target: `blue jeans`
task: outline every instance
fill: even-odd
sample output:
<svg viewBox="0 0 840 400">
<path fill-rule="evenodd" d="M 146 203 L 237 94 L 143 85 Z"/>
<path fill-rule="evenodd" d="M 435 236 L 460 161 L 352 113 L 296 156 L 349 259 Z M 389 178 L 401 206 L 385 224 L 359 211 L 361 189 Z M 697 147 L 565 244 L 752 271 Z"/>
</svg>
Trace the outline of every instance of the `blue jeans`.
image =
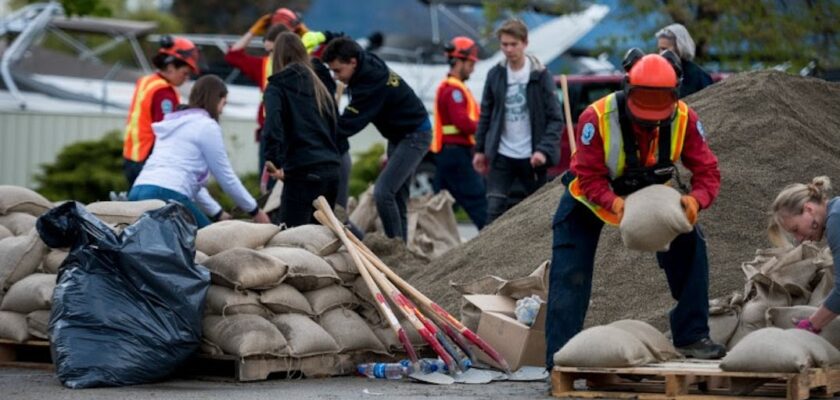
<svg viewBox="0 0 840 400">
<path fill-rule="evenodd" d="M 376 181 L 374 191 L 374 200 L 387 237 L 391 238 L 398 237 L 407 242 L 407 205 L 409 198 L 409 188 L 412 176 L 428 150 L 431 142 L 431 133 L 427 130 L 409 133 L 398 142 L 389 141 L 387 149 L 388 161 Z"/>
<path fill-rule="evenodd" d="M 491 223 L 509 209 L 512 205 L 510 197 L 511 188 L 516 180 L 522 183 L 525 196 L 529 196 L 546 183 L 546 168 L 534 169 L 530 163 L 530 159 L 514 159 L 498 154 L 492 159 L 489 169 L 487 180 L 487 224 Z"/>
<path fill-rule="evenodd" d="M 472 165 L 472 152 L 470 147 L 454 145 L 444 145 L 440 152 L 435 155 L 436 171 L 434 186 L 436 192 L 445 189 L 449 191 L 460 206 L 464 208 L 470 218 L 479 230 L 485 226 L 487 218 L 487 199 L 483 180 L 474 169 Z"/>
<path fill-rule="evenodd" d="M 130 201 L 134 201 L 156 199 L 166 201 L 173 200 L 178 202 L 185 206 L 193 216 L 199 229 L 203 227 L 212 224 L 210 220 L 199 208 L 194 202 L 185 195 L 175 191 L 154 185 L 138 185 L 131 188 L 128 197 Z"/>
<path fill-rule="evenodd" d="M 546 326 L 546 367 L 551 368 L 553 364 L 553 355 L 582 329 L 591 294 L 594 259 L 603 222 L 589 209 L 571 196 L 568 191 L 562 196 L 553 220 L 553 248 L 549 280 L 549 290 Z M 686 346 L 709 336 L 708 319 L 708 264 L 705 240 L 698 225 L 690 232 L 679 236 L 673 240 L 668 251 L 656 253 L 658 264 L 665 272 L 672 296 L 678 303 L 669 313 L 674 345 L 678 347 Z"/>
</svg>

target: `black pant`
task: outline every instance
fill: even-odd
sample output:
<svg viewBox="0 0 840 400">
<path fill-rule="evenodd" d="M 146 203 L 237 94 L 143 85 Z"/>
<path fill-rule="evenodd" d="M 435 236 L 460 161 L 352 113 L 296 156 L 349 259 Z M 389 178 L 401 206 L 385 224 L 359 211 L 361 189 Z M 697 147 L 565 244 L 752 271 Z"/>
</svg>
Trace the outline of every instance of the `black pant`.
<svg viewBox="0 0 840 400">
<path fill-rule="evenodd" d="M 515 159 L 497 154 L 491 162 L 487 179 L 487 199 L 488 203 L 487 218 L 488 225 L 511 207 L 510 196 L 511 189 L 515 180 L 522 183 L 525 196 L 529 196 L 546 183 L 546 168 L 533 168 L 530 163 L 530 159 Z"/>
<path fill-rule="evenodd" d="M 334 207 L 338 193 L 339 179 L 339 164 L 329 167 L 309 168 L 305 171 L 297 171 L 288 173 L 285 177 L 279 212 L 276 221 L 271 221 L 277 224 L 284 223 L 289 227 L 298 226 L 317 222 L 313 215 L 315 210 L 312 202 L 320 196 L 324 196 L 330 205 Z"/>
<path fill-rule="evenodd" d="M 123 172 L 126 179 L 128 183 L 129 189 L 132 187 L 135 181 L 141 172 L 145 162 L 136 162 L 128 159 L 124 159 Z"/>
</svg>

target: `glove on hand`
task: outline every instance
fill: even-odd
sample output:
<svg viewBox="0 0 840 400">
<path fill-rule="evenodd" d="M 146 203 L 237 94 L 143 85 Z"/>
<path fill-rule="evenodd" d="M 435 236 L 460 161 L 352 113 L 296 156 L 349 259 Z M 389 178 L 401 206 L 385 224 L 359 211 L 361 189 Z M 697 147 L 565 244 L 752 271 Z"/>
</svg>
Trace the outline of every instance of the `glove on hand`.
<svg viewBox="0 0 840 400">
<path fill-rule="evenodd" d="M 690 195 L 683 195 L 680 200 L 685 212 L 686 217 L 691 225 L 695 224 L 697 220 L 699 209 L 700 208 L 697 199 Z"/>
<path fill-rule="evenodd" d="M 249 33 L 255 36 L 260 36 L 264 35 L 271 23 L 271 14 L 266 14 L 258 19 L 249 29 Z"/>
<path fill-rule="evenodd" d="M 795 325 L 796 324 L 795 328 L 805 330 L 811 332 L 815 334 L 819 334 L 820 330 L 813 326 L 813 325 L 810 320 L 811 319 L 806 318 L 798 321 L 794 320 Z"/>
<path fill-rule="evenodd" d="M 621 221 L 623 217 L 624 207 L 625 203 L 623 198 L 619 197 L 616 197 L 612 203 L 611 207 L 611 211 L 615 214 L 616 214 L 618 218 L 618 222 L 622 222 Z"/>
</svg>

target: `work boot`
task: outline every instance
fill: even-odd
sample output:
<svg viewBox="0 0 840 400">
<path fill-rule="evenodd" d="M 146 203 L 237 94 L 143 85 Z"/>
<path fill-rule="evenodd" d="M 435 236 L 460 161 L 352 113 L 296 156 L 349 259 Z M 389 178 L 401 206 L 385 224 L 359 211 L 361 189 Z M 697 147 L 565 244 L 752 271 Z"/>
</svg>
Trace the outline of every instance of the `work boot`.
<svg viewBox="0 0 840 400">
<path fill-rule="evenodd" d="M 724 346 L 714 343 L 710 338 L 704 338 L 694 343 L 686 346 L 676 348 L 677 350 L 687 358 L 708 359 L 720 359 L 726 355 L 726 349 Z"/>
</svg>

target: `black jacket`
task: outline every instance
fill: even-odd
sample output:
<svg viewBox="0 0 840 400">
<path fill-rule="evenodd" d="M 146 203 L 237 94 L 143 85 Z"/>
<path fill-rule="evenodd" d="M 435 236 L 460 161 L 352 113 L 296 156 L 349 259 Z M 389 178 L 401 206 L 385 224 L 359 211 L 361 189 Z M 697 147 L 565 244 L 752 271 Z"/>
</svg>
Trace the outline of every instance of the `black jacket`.
<svg viewBox="0 0 840 400">
<path fill-rule="evenodd" d="M 315 166 L 319 168 L 333 166 L 337 169 L 340 164 L 340 156 L 336 140 L 336 126 L 334 118 L 323 116 L 319 113 L 312 84 L 312 76 L 305 66 L 294 64 L 270 77 L 264 95 L 266 117 L 262 135 L 265 142 L 264 157 L 286 172 L 294 174 L 296 170 Z"/>
<path fill-rule="evenodd" d="M 683 59 L 682 62 L 683 75 L 681 85 L 679 91 L 679 98 L 681 99 L 690 95 L 712 84 L 713 80 L 710 75 L 699 66 L 691 61 Z"/>
<path fill-rule="evenodd" d="M 350 103 L 339 118 L 338 124 L 339 134 L 346 137 L 353 135 L 362 130 L 367 124 L 372 122 L 382 135 L 390 141 L 399 141 L 407 134 L 415 132 L 424 124 L 429 123 L 428 114 L 422 102 L 410 87 L 377 56 L 363 51 L 359 54 L 357 69 L 351 78 L 347 89 L 351 99 Z"/>
<path fill-rule="evenodd" d="M 315 57 L 311 57 L 311 63 L 316 74 L 334 99 L 337 88 L 337 86 L 328 67 L 319 59 Z M 347 137 L 342 135 L 337 135 L 337 145 L 340 154 L 343 154 L 349 150 L 349 141 Z"/>
<path fill-rule="evenodd" d="M 559 135 L 564 121 L 562 110 L 556 94 L 556 86 L 550 72 L 535 58 L 529 56 L 531 63 L 531 71 L 526 90 L 526 99 L 528 106 L 531 128 L 532 152 L 537 151 L 544 153 L 547 159 L 546 166 L 554 165 L 559 161 L 558 146 Z M 507 93 L 507 61 L 505 60 L 492 68 L 488 73 L 482 96 L 480 116 L 476 133 L 476 152 L 483 153 L 491 159 L 496 156 L 504 128 L 505 114 L 505 101 Z"/>
</svg>

